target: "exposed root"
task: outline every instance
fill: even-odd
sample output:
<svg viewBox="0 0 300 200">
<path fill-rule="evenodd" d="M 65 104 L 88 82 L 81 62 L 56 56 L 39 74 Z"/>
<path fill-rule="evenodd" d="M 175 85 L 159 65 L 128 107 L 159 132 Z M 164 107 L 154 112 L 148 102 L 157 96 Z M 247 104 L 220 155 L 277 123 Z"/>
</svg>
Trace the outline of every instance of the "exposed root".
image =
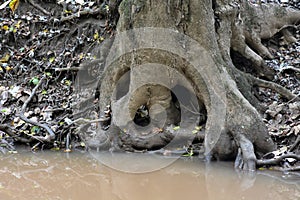
<svg viewBox="0 0 300 200">
<path fill-rule="evenodd" d="M 256 161 L 257 166 L 272 165 L 276 165 L 280 164 L 280 162 L 284 161 L 284 159 L 288 158 L 292 158 L 298 160 L 296 161 L 300 161 L 300 155 L 295 154 L 291 154 L 292 153 L 288 154 L 284 154 L 276 158 L 271 159 L 261 160 L 262 159 Z"/>
<path fill-rule="evenodd" d="M 249 80 L 253 85 L 253 86 L 257 86 L 265 88 L 268 88 L 273 90 L 289 100 L 296 99 L 300 98 L 299 97 L 291 92 L 285 88 L 273 82 L 268 81 L 257 78 L 249 74 L 243 73 Z"/>
<path fill-rule="evenodd" d="M 39 136 L 30 136 L 33 137 L 33 138 L 43 142 L 49 142 L 55 138 L 55 134 L 52 129 L 45 124 L 40 123 L 29 119 L 24 115 L 24 113 L 29 103 L 32 99 L 36 93 L 37 89 L 41 86 L 42 83 L 45 78 L 46 77 L 43 77 L 36 86 L 35 86 L 27 100 L 24 103 L 19 114 L 19 117 L 24 121 L 33 125 L 38 126 L 45 129 L 48 133 L 49 134 L 45 134 L 47 135 L 43 137 Z"/>
<path fill-rule="evenodd" d="M 288 29 L 284 29 L 280 32 L 283 34 L 284 38 L 287 43 L 293 43 L 297 42 L 297 40 Z"/>
<path fill-rule="evenodd" d="M 236 159 L 235 163 L 235 167 L 240 169 L 254 171 L 256 168 L 256 157 L 254 153 L 254 148 L 252 142 L 248 139 L 242 134 L 238 134 L 236 137 L 237 141 L 238 139 L 237 143 L 240 147 Z"/>
<path fill-rule="evenodd" d="M 300 69 L 292 66 L 288 66 L 286 67 L 285 67 L 281 69 L 280 68 L 280 72 L 282 72 L 286 70 L 292 70 L 300 73 Z"/>
<path fill-rule="evenodd" d="M 258 55 L 255 53 L 258 57 L 259 56 L 261 58 L 260 56 L 264 57 L 262 58 L 266 58 L 273 59 L 274 58 L 272 54 L 269 51 L 261 42 L 261 38 L 255 33 L 253 33 L 250 37 L 246 37 L 246 43 L 248 43 L 251 47 L 257 51 L 259 55 Z"/>
<path fill-rule="evenodd" d="M 0 124 L 0 130 L 3 131 L 15 140 L 22 143 L 29 143 L 33 141 L 33 139 L 32 138 L 28 139 L 26 138 L 17 136 L 17 131 L 12 127 L 8 125 L 4 124 Z"/>
</svg>

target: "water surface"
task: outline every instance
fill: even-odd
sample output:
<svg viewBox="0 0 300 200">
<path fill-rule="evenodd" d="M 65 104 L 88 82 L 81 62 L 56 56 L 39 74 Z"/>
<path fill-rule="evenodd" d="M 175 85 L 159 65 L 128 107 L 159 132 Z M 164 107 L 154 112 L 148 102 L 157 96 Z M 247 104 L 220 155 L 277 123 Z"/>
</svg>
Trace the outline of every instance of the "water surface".
<svg viewBox="0 0 300 200">
<path fill-rule="evenodd" d="M 275 172 L 262 171 L 254 175 L 235 172 L 232 167 L 232 163 L 221 162 L 209 164 L 211 165 L 206 164 L 196 157 L 192 158 L 182 158 L 177 160 L 171 164 L 156 171 L 135 174 L 131 173 L 122 172 L 104 165 L 88 153 L 62 153 L 49 151 L 34 153 L 25 151 L 17 154 L 7 155 L 0 156 L 0 200 L 22 199 L 31 200 L 35 199 L 44 200 L 50 199 L 93 200 L 189 200 L 197 199 L 198 200 L 209 200 L 222 199 L 226 200 L 239 199 L 252 199 L 250 200 L 268 199 L 277 200 L 300 199 L 300 180 L 297 180 L 297 176 Z M 116 160 L 115 164 L 122 165 L 128 170 L 137 169 L 141 166 L 144 167 L 149 164 L 149 169 L 153 169 L 153 165 L 159 165 L 162 159 L 171 159 L 159 157 L 149 159 L 146 155 L 132 154 L 113 154 Z M 99 153 L 103 158 L 107 155 Z"/>
</svg>

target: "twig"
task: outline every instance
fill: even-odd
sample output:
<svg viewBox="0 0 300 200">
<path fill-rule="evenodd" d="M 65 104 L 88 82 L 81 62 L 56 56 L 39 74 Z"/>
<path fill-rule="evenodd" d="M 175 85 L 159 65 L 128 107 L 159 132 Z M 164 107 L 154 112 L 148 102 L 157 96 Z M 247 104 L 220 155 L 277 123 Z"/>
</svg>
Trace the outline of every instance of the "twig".
<svg viewBox="0 0 300 200">
<path fill-rule="evenodd" d="M 104 122 L 110 120 L 110 118 L 108 117 L 104 118 L 103 118 L 92 120 L 81 118 L 79 118 L 73 121 L 72 124 L 79 123 L 92 124 L 90 123 Z"/>
<path fill-rule="evenodd" d="M 5 124 L 0 124 L 0 130 L 1 130 L 5 132 L 16 141 L 18 141 L 22 143 L 29 143 L 33 140 L 29 139 L 28 139 L 17 136 L 15 129 L 9 125 Z"/>
<path fill-rule="evenodd" d="M 55 71 L 79 71 L 83 69 L 82 67 L 69 67 L 65 68 L 54 68 Z"/>
<path fill-rule="evenodd" d="M 51 13 L 50 13 L 39 5 L 39 4 L 36 3 L 32 0 L 28 0 L 28 1 L 31 5 L 37 9 L 38 9 L 42 12 L 47 15 L 51 15 Z"/>
<path fill-rule="evenodd" d="M 259 160 L 258 159 L 256 164 L 259 166 L 266 165 L 276 165 L 282 161 L 283 159 L 288 158 L 293 158 L 299 161 L 300 159 L 300 155 L 294 154 L 284 154 L 274 159 Z"/>
<path fill-rule="evenodd" d="M 46 77 L 43 77 L 36 86 L 35 86 L 27 100 L 26 100 L 21 108 L 21 110 L 19 114 L 19 117 L 24 121 L 33 125 L 38 126 L 45 129 L 48 133 L 45 137 L 37 136 L 30 136 L 38 140 L 42 141 L 46 141 L 48 142 L 55 138 L 55 135 L 52 129 L 45 124 L 40 123 L 29 119 L 25 116 L 24 117 L 24 113 L 29 103 L 32 99 L 36 93 L 37 90 L 42 83 L 45 78 Z"/>
<path fill-rule="evenodd" d="M 105 14 L 105 13 L 102 9 L 98 8 L 93 10 L 89 9 L 80 11 L 69 16 L 63 17 L 62 16 L 60 21 L 62 22 L 67 21 L 80 17 L 81 15 L 85 15 L 89 14 L 93 15 L 98 14 Z"/>
<path fill-rule="evenodd" d="M 292 146 L 290 147 L 289 152 L 292 152 L 297 146 L 298 148 L 298 146 L 300 142 L 300 135 L 298 135 L 296 140 Z"/>
<path fill-rule="evenodd" d="M 287 104 L 291 103 L 293 101 L 298 98 L 299 98 L 300 94 L 300 93 L 286 103 Z"/>
</svg>

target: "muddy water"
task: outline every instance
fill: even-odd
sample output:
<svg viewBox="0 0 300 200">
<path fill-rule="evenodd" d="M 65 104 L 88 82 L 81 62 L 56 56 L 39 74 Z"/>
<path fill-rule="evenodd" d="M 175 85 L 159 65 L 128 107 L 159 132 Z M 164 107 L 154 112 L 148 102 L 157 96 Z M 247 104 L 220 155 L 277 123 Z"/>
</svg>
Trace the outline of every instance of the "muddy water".
<svg viewBox="0 0 300 200">
<path fill-rule="evenodd" d="M 200 200 L 231 199 L 249 199 L 253 200 L 266 199 L 278 200 L 283 199 L 300 199 L 300 182 L 295 175 L 261 171 L 255 175 L 236 173 L 232 168 L 232 163 L 213 163 L 209 165 L 201 161 L 197 158 L 182 158 L 177 160 L 172 164 L 157 171 L 134 174 L 119 171 L 106 166 L 89 154 L 74 153 L 42 152 L 37 153 L 25 152 L 19 154 L 0 156 L 0 200 L 21 199 L 26 199 L 31 200 L 35 199 L 44 200 L 50 199 L 93 200 L 185 200 L 191 200 L 195 199 Z M 161 164 L 161 157 L 148 159 L 145 155 L 126 156 L 129 154 L 118 154 L 114 156 L 117 164 L 125 167 L 124 169 L 132 169 L 147 165 L 152 166 Z M 167 161 L 170 158 L 162 158 Z M 133 168 L 129 167 L 131 162 Z M 101 157 L 106 157 L 104 153 Z"/>
</svg>

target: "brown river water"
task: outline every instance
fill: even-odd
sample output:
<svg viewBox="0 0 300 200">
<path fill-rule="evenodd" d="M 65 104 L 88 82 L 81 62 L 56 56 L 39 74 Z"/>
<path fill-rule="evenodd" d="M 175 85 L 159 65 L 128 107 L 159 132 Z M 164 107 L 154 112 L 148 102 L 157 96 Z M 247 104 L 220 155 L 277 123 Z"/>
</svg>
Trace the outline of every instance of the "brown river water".
<svg viewBox="0 0 300 200">
<path fill-rule="evenodd" d="M 255 174 L 239 173 L 234 170 L 231 162 L 213 162 L 209 164 L 202 161 L 196 157 L 175 159 L 168 157 L 137 154 L 85 153 L 64 153 L 47 151 L 35 153 L 20 150 L 18 154 L 0 155 L 0 200 L 22 199 L 29 200 L 37 199 L 42 200 L 54 200 L 58 199 L 69 200 L 164 200 L 216 200 L 220 199 L 229 200 L 235 199 L 244 200 L 265 200 L 269 199 L 276 200 L 295 200 L 300 199 L 300 179 L 296 174 L 266 171 L 259 171 Z M 135 170 L 140 173 L 129 173 Z"/>
</svg>

